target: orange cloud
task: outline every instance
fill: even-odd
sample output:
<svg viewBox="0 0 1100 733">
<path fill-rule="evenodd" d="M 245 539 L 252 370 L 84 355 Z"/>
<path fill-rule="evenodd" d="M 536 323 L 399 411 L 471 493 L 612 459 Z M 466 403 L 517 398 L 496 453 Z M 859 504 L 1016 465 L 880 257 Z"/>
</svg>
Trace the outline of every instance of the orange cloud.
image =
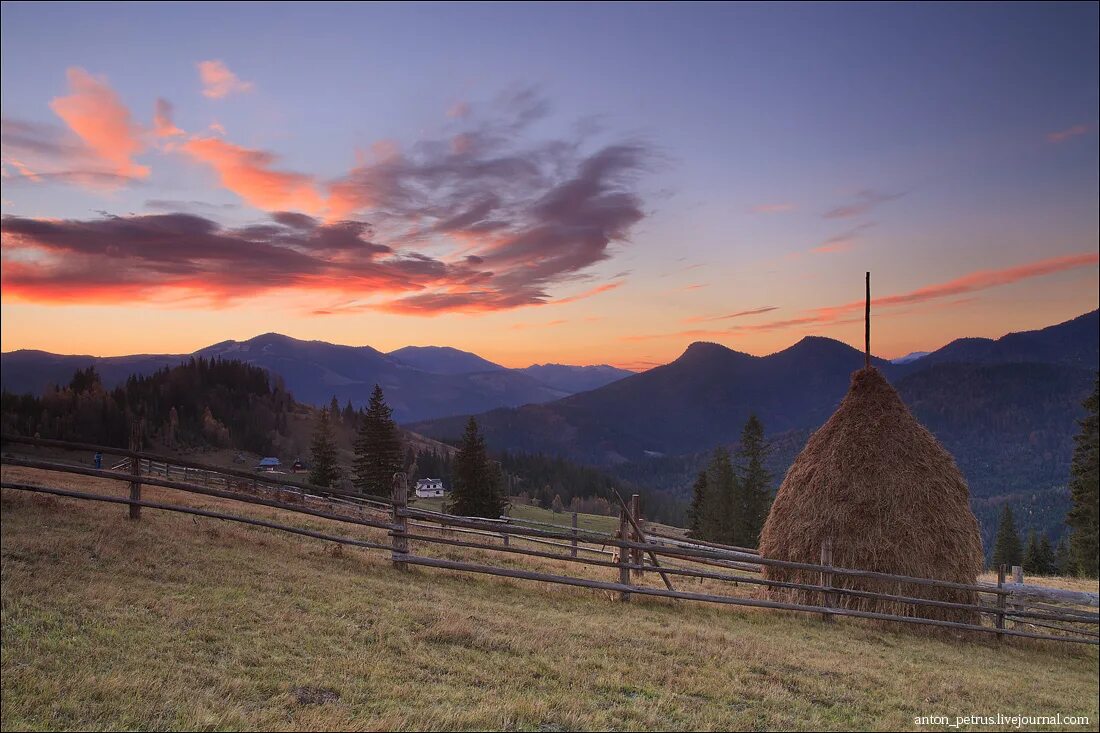
<svg viewBox="0 0 1100 733">
<path fill-rule="evenodd" d="M 88 147 L 93 153 L 110 166 L 112 173 L 121 176 L 143 178 L 149 174 L 149 168 L 134 163 L 132 158 L 144 149 L 141 139 L 142 131 L 131 119 L 129 111 L 103 77 L 96 77 L 81 68 L 74 67 L 67 70 L 67 77 L 71 92 L 69 96 L 56 98 L 50 104 L 51 108 Z"/>
<path fill-rule="evenodd" d="M 203 87 L 203 95 L 212 99 L 221 99 L 235 93 L 246 93 L 252 91 L 254 85 L 250 82 L 243 81 L 220 60 L 207 60 L 199 63 L 198 67 Z"/>
<path fill-rule="evenodd" d="M 325 210 L 325 202 L 316 189 L 313 177 L 305 174 L 272 170 L 277 157 L 269 152 L 241 147 L 218 138 L 192 138 L 182 145 L 181 150 L 196 160 L 210 165 L 218 174 L 221 184 L 253 205 L 266 210 L 282 210 L 301 211 L 316 214 Z"/>
<path fill-rule="evenodd" d="M 1086 134 L 1090 129 L 1089 125 L 1082 124 L 1078 124 L 1064 130 L 1052 132 L 1046 135 L 1046 140 L 1050 143 L 1059 143 L 1074 137 Z"/>
</svg>

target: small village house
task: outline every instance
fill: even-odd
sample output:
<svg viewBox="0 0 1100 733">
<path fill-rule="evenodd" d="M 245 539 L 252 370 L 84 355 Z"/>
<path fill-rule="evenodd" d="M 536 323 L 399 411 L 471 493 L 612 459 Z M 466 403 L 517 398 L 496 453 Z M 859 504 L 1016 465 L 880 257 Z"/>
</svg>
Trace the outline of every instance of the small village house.
<svg viewBox="0 0 1100 733">
<path fill-rule="evenodd" d="M 422 478 L 417 480 L 415 491 L 415 495 L 419 498 L 427 498 L 440 497 L 444 496 L 445 492 L 442 479 L 434 478 Z"/>
<path fill-rule="evenodd" d="M 281 462 L 279 458 L 275 457 L 263 457 L 256 466 L 256 470 L 262 472 L 277 472 L 281 467 Z"/>
</svg>

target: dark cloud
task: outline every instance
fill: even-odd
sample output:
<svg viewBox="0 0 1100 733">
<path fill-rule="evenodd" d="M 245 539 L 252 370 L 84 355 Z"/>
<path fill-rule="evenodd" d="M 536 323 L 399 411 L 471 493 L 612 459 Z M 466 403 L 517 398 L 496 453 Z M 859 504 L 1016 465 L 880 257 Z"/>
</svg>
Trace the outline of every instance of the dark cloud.
<svg viewBox="0 0 1100 733">
<path fill-rule="evenodd" d="M 229 229 L 209 219 L 192 214 L 176 213 L 154 215 L 108 216 L 92 220 L 41 220 L 9 216 L 3 218 L 4 290 L 18 295 L 46 300 L 66 299 L 65 291 L 108 296 L 112 288 L 181 289 L 204 293 L 218 301 L 280 288 L 296 287 L 354 291 L 365 296 L 377 291 L 406 292 L 423 287 L 419 279 L 445 277 L 447 268 L 441 263 L 423 256 L 379 257 L 389 249 L 366 240 L 367 225 L 349 221 L 328 225 L 317 223 L 308 229 L 277 223 Z"/>
<path fill-rule="evenodd" d="M 382 145 L 375 160 L 326 185 L 327 220 L 294 211 L 273 211 L 269 220 L 231 229 L 187 209 L 153 215 L 57 221 L 10 217 L 4 220 L 4 285 L 32 298 L 36 287 L 48 296 L 79 279 L 80 270 L 113 271 L 119 283 L 156 283 L 202 290 L 217 298 L 279 288 L 310 287 L 340 295 L 339 303 L 318 307 L 320 313 L 372 308 L 409 313 L 502 309 L 550 302 L 553 287 L 591 279 L 589 268 L 610 258 L 613 244 L 626 242 L 632 227 L 645 216 L 637 182 L 655 156 L 647 145 L 634 141 L 595 142 L 576 130 L 569 138 L 530 142 L 532 128 L 549 113 L 547 102 L 535 90 L 518 89 L 501 96 L 484 114 L 475 106 L 442 137 L 421 141 L 404 152 Z M 451 251 L 447 256 L 428 256 L 421 251 L 439 252 L 445 246 Z M 96 287 L 111 281 L 111 276 L 96 274 Z M 171 202 L 150 201 L 148 207 L 158 209 Z M 39 256 L 15 256 L 18 251 L 37 252 Z"/>
</svg>

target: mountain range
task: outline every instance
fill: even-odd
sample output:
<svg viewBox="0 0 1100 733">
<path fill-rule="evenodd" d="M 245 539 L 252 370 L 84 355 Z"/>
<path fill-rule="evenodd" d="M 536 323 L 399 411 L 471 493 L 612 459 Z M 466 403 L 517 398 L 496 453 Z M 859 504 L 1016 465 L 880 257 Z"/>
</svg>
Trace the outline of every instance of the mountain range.
<svg viewBox="0 0 1100 733">
<path fill-rule="evenodd" d="M 299 402 L 327 404 L 334 395 L 341 404 L 350 401 L 356 408 L 365 405 L 375 384 L 381 385 L 399 423 L 555 400 L 634 373 L 605 365 L 593 366 L 536 365 L 523 369 L 509 369 L 470 353 L 447 347 L 405 347 L 385 354 L 368 346 L 343 346 L 320 341 L 303 341 L 271 332 L 245 341 L 224 341 L 187 354 L 160 354 L 105 357 L 54 354 L 36 350 L 21 350 L 0 354 L 0 386 L 11 393 L 39 393 L 50 385 L 67 383 L 75 370 L 94 365 L 108 388 L 121 384 L 132 374 L 146 375 L 165 367 L 174 366 L 193 356 L 234 359 L 262 367 L 278 377 Z"/>
</svg>

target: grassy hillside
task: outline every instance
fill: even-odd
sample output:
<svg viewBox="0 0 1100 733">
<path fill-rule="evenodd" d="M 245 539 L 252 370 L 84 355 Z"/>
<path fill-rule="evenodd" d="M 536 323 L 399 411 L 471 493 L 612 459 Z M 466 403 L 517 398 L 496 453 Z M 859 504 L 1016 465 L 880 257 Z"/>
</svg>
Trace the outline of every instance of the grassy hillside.
<svg viewBox="0 0 1100 733">
<path fill-rule="evenodd" d="M 125 520 L 125 507 L 4 492 L 2 496 L 1 728 L 402 729 L 576 729 L 915 728 L 915 715 L 1075 714 L 1097 719 L 1097 649 L 1016 641 L 1001 645 L 895 631 L 876 625 L 840 620 L 830 625 L 808 616 L 639 598 L 622 605 L 601 592 L 421 569 L 399 574 L 383 553 L 354 550 L 268 530 L 148 510 L 137 524 Z M 381 532 L 354 532 L 323 520 L 213 499 L 186 497 L 188 503 L 375 539 Z M 3 478 L 122 494 L 123 487 L 111 482 L 4 467 Z M 561 562 L 512 557 L 495 562 L 561 570 Z M 177 492 L 145 488 L 146 498 L 183 503 Z M 469 557 L 475 552 L 438 550 L 442 556 Z"/>
</svg>

